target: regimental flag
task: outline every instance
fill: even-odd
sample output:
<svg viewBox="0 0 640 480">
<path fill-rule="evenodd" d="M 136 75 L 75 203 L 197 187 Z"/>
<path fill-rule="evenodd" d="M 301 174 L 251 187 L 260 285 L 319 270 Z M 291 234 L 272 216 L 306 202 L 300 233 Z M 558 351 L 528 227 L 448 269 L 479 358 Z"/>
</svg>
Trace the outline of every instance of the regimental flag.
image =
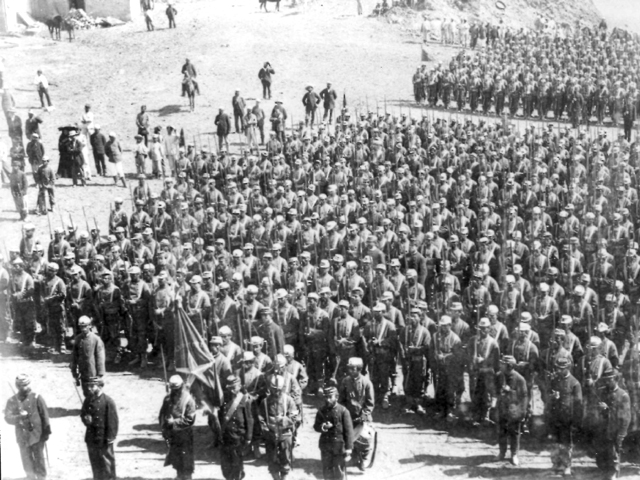
<svg viewBox="0 0 640 480">
<path fill-rule="evenodd" d="M 222 406 L 223 396 L 220 381 L 213 366 L 214 359 L 208 348 L 204 339 L 195 327 L 183 308 L 177 307 L 176 324 L 175 357 L 176 371 L 187 377 L 185 382 L 189 387 L 194 398 L 199 405 L 206 405 L 212 412 L 214 407 Z"/>
</svg>

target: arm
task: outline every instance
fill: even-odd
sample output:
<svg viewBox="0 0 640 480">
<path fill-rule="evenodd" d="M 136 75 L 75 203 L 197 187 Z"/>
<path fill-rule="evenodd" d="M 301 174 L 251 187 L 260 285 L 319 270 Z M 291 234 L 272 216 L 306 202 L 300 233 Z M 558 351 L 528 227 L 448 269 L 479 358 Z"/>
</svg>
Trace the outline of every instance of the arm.
<svg viewBox="0 0 640 480">
<path fill-rule="evenodd" d="M 117 437 L 119 425 L 119 421 L 117 409 L 114 401 L 108 397 L 106 407 L 107 411 L 106 414 L 107 424 L 105 433 L 105 437 L 106 441 L 110 444 L 114 442 L 116 437 Z"/>
<path fill-rule="evenodd" d="M 41 440 L 46 442 L 51 434 L 50 420 L 46 403 L 44 399 L 41 395 L 37 395 L 37 409 L 41 420 L 42 430 L 42 435 Z"/>
<path fill-rule="evenodd" d="M 352 420 L 349 411 L 345 408 L 343 411 L 342 421 L 343 427 L 343 436 L 345 443 L 345 450 L 349 451 L 353 449 L 353 445 L 355 438 Z"/>
<path fill-rule="evenodd" d="M 105 376 L 105 349 L 104 344 L 101 338 L 97 337 L 95 349 L 95 359 L 94 359 L 96 366 L 96 372 L 99 377 Z"/>
</svg>

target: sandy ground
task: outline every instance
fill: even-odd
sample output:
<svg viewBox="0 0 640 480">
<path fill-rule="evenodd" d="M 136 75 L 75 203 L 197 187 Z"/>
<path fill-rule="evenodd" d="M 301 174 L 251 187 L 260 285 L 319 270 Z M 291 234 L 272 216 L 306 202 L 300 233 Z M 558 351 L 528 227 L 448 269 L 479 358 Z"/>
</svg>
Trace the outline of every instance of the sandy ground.
<svg viewBox="0 0 640 480">
<path fill-rule="evenodd" d="M 79 120 L 84 103 L 90 102 L 104 131 L 117 131 L 127 149 L 134 145 L 135 116 L 141 104 L 148 105 L 153 125 L 182 127 L 197 145 L 207 145 L 218 106 L 230 108 L 233 91 L 239 88 L 250 106 L 262 94 L 257 72 L 266 59 L 275 67 L 273 99 L 282 99 L 295 123 L 303 119 L 301 99 L 308 82 L 320 89 L 330 80 L 341 96 L 345 92 L 349 106 L 361 111 L 384 109 L 384 103 L 393 114 L 408 113 L 411 102 L 411 74 L 419 63 L 420 47 L 415 36 L 395 26 L 355 15 L 355 1 L 341 2 L 332 0 L 310 4 L 306 10 L 291 9 L 282 4 L 280 13 L 260 13 L 256 2 L 193 1 L 178 4 L 177 30 L 168 30 L 162 10 L 155 10 L 157 31 L 147 34 L 142 19 L 118 28 L 78 32 L 76 42 L 52 42 L 46 35 L 6 40 L 0 44 L 7 68 L 5 80 L 12 87 L 23 120 L 27 109 L 40 107 L 32 82 L 36 69 L 42 67 L 51 82 L 55 111 L 42 114 L 45 121 L 42 130 L 45 146 L 57 165 L 57 126 Z M 366 473 L 366 478 L 541 478 L 551 464 L 536 435 L 523 439 L 522 467 L 491 463 L 496 451 L 495 432 L 490 429 L 470 430 L 460 426 L 445 432 L 444 425 L 427 416 L 402 414 L 397 399 L 389 412 L 375 414 L 381 445 L 374 470 Z M 89 479 L 90 469 L 83 442 L 83 428 L 78 416 L 80 406 L 68 369 L 68 358 L 43 354 L 25 360 L 11 345 L 0 348 L 2 356 L 1 403 L 11 394 L 6 381 L 22 371 L 33 375 L 35 389 L 44 395 L 52 411 L 54 432 L 49 445 L 52 479 Z M 173 470 L 162 468 L 165 448 L 155 423 L 164 392 L 159 368 L 143 372 L 109 371 L 107 391 L 119 406 L 122 427 L 116 444 L 119 478 L 173 478 Z M 60 207 L 51 218 L 54 227 L 69 222 L 69 213 L 76 224 L 84 225 L 81 206 L 85 206 L 89 221 L 106 228 L 109 205 L 116 195 L 126 198 L 125 209 L 130 210 L 129 191 L 113 185 L 112 179 L 94 179 L 88 188 L 71 188 L 69 179 L 59 181 L 56 193 Z M 306 426 L 302 429 L 292 480 L 321 477 L 317 437 L 310 427 L 318 400 L 307 397 Z M 198 448 L 195 479 L 222 478 L 204 418 L 198 417 L 196 432 Z M 196 113 L 189 113 L 180 95 L 180 68 L 186 56 L 197 66 L 203 95 L 197 98 Z M 8 248 L 16 248 L 21 227 L 7 188 L 0 189 L 0 236 Z M 2 478 L 13 479 L 23 477 L 12 430 L 0 421 L 5 440 L 1 453 Z M 593 460 L 579 455 L 575 478 L 597 478 Z M 269 478 L 264 462 L 247 467 L 247 478 Z M 433 46 L 434 61 L 448 61 L 454 50 Z M 41 238 L 46 238 L 48 226 L 45 217 L 31 217 Z M 125 172 L 134 171 L 132 155 L 125 153 Z M 639 469 L 625 464 L 626 476 L 640 475 Z M 32 187 L 28 198 L 33 206 L 36 192 Z M 273 101 L 263 104 L 267 113 L 272 109 Z M 350 477 L 364 477 L 351 468 Z M 412 116 L 422 113 L 414 107 Z"/>
</svg>

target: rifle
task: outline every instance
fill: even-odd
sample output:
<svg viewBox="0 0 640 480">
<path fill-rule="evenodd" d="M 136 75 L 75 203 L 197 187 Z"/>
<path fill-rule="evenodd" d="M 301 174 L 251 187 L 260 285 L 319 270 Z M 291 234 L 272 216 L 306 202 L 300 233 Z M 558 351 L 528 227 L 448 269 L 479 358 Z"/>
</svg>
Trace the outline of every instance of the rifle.
<svg viewBox="0 0 640 480">
<path fill-rule="evenodd" d="M 51 224 L 51 220 L 48 211 L 47 213 L 47 218 L 49 231 L 50 237 L 50 239 L 53 239 L 53 236 Z"/>
<path fill-rule="evenodd" d="M 167 393 L 169 393 L 169 389 L 167 377 L 167 372 L 165 358 L 164 354 L 163 347 L 164 346 L 160 345 L 163 368 L 164 379 L 165 391 Z"/>
<path fill-rule="evenodd" d="M 82 209 L 83 213 L 83 217 L 84 217 L 87 230 L 87 234 L 89 234 L 90 233 L 89 222 L 88 222 L 85 210 L 85 208 L 83 205 Z"/>
<path fill-rule="evenodd" d="M 242 304 L 240 309 L 242 316 L 242 318 L 237 317 L 238 322 L 238 326 L 239 344 L 244 356 L 244 348 L 243 329 L 243 325 L 246 321 L 245 316 L 245 306 Z M 243 388 L 246 388 L 244 367 L 242 365 L 240 368 L 240 372 Z"/>
</svg>

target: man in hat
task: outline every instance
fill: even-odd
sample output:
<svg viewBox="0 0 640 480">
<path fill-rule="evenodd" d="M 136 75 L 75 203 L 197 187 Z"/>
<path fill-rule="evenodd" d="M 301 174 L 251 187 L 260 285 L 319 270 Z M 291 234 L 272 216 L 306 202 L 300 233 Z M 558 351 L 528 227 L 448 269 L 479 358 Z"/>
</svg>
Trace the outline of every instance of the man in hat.
<svg viewBox="0 0 640 480">
<path fill-rule="evenodd" d="M 272 375 L 269 386 L 269 394 L 257 408 L 262 434 L 265 441 L 269 472 L 274 480 L 286 480 L 292 467 L 293 432 L 298 418 L 298 409 L 293 399 L 284 392 L 285 382 L 283 377 L 279 375 Z"/>
<path fill-rule="evenodd" d="M 276 355 L 282 354 L 284 350 L 285 340 L 284 333 L 282 327 L 273 321 L 273 309 L 266 307 L 261 310 L 261 316 L 262 322 L 258 328 L 258 332 L 265 341 L 266 349 L 266 353 L 270 358 L 275 359 Z"/>
<path fill-rule="evenodd" d="M 220 107 L 216 116 L 214 120 L 214 124 L 216 125 L 216 133 L 218 137 L 219 150 L 222 151 L 223 149 L 227 150 L 229 146 L 227 138 L 231 131 L 231 121 L 229 115 L 225 112 L 223 107 Z"/>
<path fill-rule="evenodd" d="M 240 90 L 236 89 L 234 95 L 232 99 L 232 105 L 234 117 L 235 133 L 239 134 L 243 133 L 245 128 L 244 121 L 244 114 L 246 107 L 246 102 L 240 94 Z"/>
<path fill-rule="evenodd" d="M 105 152 L 110 163 L 112 163 L 115 170 L 114 177 L 114 184 L 117 184 L 119 179 L 120 179 L 124 188 L 127 188 L 123 167 L 122 148 L 115 132 L 109 132 L 109 138 L 105 146 Z"/>
<path fill-rule="evenodd" d="M 48 333 L 50 337 L 52 351 L 63 354 L 67 353 L 65 346 L 66 324 L 65 297 L 66 299 L 66 285 L 58 275 L 59 265 L 53 262 L 47 265 L 45 272 L 45 280 L 41 286 L 41 299 L 44 316 L 46 320 Z"/>
<path fill-rule="evenodd" d="M 369 425 L 372 420 L 372 412 L 375 406 L 374 388 L 370 379 L 362 374 L 364 363 L 361 357 L 353 357 L 348 360 L 347 366 L 349 374 L 342 381 L 339 387 L 339 402 L 346 407 L 349 412 L 354 428 L 354 437 L 355 441 L 353 451 L 355 462 L 360 470 L 364 471 L 370 451 L 371 446 L 367 435 L 363 436 L 362 434 L 364 430 L 369 431 Z"/>
<path fill-rule="evenodd" d="M 49 157 L 45 156 L 42 159 L 42 163 L 38 168 L 35 174 L 35 180 L 38 187 L 37 210 L 37 215 L 46 215 L 47 210 L 53 211 L 55 204 L 55 175 L 50 165 L 50 161 Z M 47 209 L 46 200 L 47 194 L 49 199 L 49 209 Z"/>
<path fill-rule="evenodd" d="M 505 458 L 508 442 L 511 452 L 511 461 L 514 466 L 519 466 L 518 456 L 521 426 L 527 412 L 528 398 L 527 388 L 525 380 L 516 370 L 516 360 L 513 356 L 505 355 L 500 361 L 500 372 L 497 379 L 497 392 L 498 434 L 499 454 L 497 460 L 501 462 Z"/>
<path fill-rule="evenodd" d="M 454 410 L 460 403 L 461 395 L 464 391 L 463 349 L 460 337 L 452 331 L 452 321 L 450 316 L 442 315 L 438 324 L 438 329 L 433 336 L 433 344 L 431 350 L 432 357 L 431 365 L 434 375 L 435 399 L 440 411 L 440 415 L 450 421 L 455 420 Z"/>
<path fill-rule="evenodd" d="M 269 62 L 265 62 L 263 66 L 260 70 L 258 76 L 261 81 L 263 88 L 263 99 L 271 99 L 271 89 L 272 77 L 270 77 L 276 73 L 273 68 Z"/>
<path fill-rule="evenodd" d="M 20 215 L 20 220 L 25 221 L 28 215 L 27 195 L 28 191 L 28 180 L 26 175 L 21 166 L 20 162 L 13 160 L 12 163 L 12 170 L 9 176 L 11 194 L 13 198 L 14 204 L 17 211 Z"/>
<path fill-rule="evenodd" d="M 315 92 L 312 85 L 308 85 L 306 88 L 306 92 L 302 99 L 302 103 L 305 108 L 305 126 L 309 126 L 313 127 L 315 120 L 315 116 L 317 108 L 321 101 L 321 97 Z"/>
<path fill-rule="evenodd" d="M 323 479 L 328 480 L 341 480 L 345 479 L 346 460 L 350 457 L 353 448 L 354 436 L 353 423 L 348 409 L 338 403 L 338 391 L 333 385 L 324 388 L 324 405 L 317 412 L 314 424 L 314 431 L 321 433 L 319 443 L 323 472 Z"/>
<path fill-rule="evenodd" d="M 551 453 L 552 467 L 554 473 L 571 476 L 571 465 L 574 434 L 580 428 L 582 421 L 582 390 L 580 384 L 570 372 L 571 366 L 570 361 L 565 357 L 558 357 L 553 367 L 554 371 L 550 379 L 548 400 L 545 404 L 545 413 L 550 434 L 554 442 Z"/>
<path fill-rule="evenodd" d="M 38 133 L 32 133 L 29 143 L 27 144 L 26 151 L 28 160 L 31 166 L 31 169 L 34 176 L 34 179 L 37 183 L 37 178 L 36 174 L 43 160 L 45 154 L 45 150 L 44 146 L 40 140 L 40 137 Z"/>
<path fill-rule="evenodd" d="M 309 377 L 311 388 L 311 392 L 320 391 L 325 378 L 325 368 L 330 360 L 327 358 L 331 331 L 331 321 L 326 311 L 318 306 L 319 296 L 316 292 L 312 292 L 307 295 L 308 303 L 308 307 L 304 329 L 304 345 L 308 360 Z"/>
<path fill-rule="evenodd" d="M 164 466 L 171 465 L 176 471 L 178 480 L 191 480 L 195 468 L 194 459 L 193 425 L 195 421 L 196 407 L 188 388 L 179 375 L 173 375 L 169 380 L 169 393 L 164 399 L 159 415 L 159 421 L 163 437 L 167 443 L 169 448 L 165 461 Z"/>
<path fill-rule="evenodd" d="M 323 122 L 327 122 L 330 124 L 332 123 L 333 113 L 335 106 L 337 95 L 330 82 L 328 82 L 326 88 L 320 92 L 320 98 L 322 99 L 323 103 L 324 112 L 323 117 Z"/>
<path fill-rule="evenodd" d="M 5 422 L 15 426 L 16 438 L 20 451 L 23 468 L 29 480 L 46 479 L 47 473 L 45 461 L 45 445 L 51 433 L 48 408 L 42 396 L 32 391 L 31 380 L 27 374 L 21 374 L 16 377 L 15 384 L 18 391 L 8 399 L 4 412 Z"/>
<path fill-rule="evenodd" d="M 425 385 L 428 385 L 427 361 L 431 342 L 431 335 L 427 328 L 420 324 L 422 317 L 422 312 L 417 306 L 410 309 L 409 324 L 401 331 L 399 344 L 400 348 L 400 359 L 402 363 L 405 397 L 407 405 L 407 411 L 414 411 L 420 414 L 425 413 L 420 401 L 425 390 Z"/>
<path fill-rule="evenodd" d="M 131 323 L 130 329 L 129 348 L 136 356 L 129 362 L 130 367 L 138 363 L 142 369 L 147 367 L 147 352 L 148 344 L 147 335 L 150 325 L 151 293 L 150 287 L 141 278 L 141 269 L 135 265 L 128 269 L 129 281 L 123 287 L 123 296 L 127 311 L 130 316 L 129 320 Z"/>
<path fill-rule="evenodd" d="M 221 427 L 221 453 L 220 460 L 223 477 L 227 480 L 242 480 L 245 476 L 243 465 L 245 449 L 250 446 L 254 427 L 251 398 L 250 394 L 241 392 L 242 385 L 239 377 L 231 374 L 226 380 L 226 388 L 224 394 L 224 404 L 219 411 L 219 419 Z"/>
<path fill-rule="evenodd" d="M 36 308 L 34 300 L 34 281 L 31 275 L 26 272 L 23 260 L 19 256 L 11 262 L 12 268 L 12 272 L 9 285 L 9 291 L 13 317 L 13 328 L 15 332 L 20 332 L 22 346 L 29 348 L 34 347 L 36 324 Z"/>
<path fill-rule="evenodd" d="M 107 137 L 102 133 L 100 125 L 96 124 L 89 138 L 90 143 L 94 159 L 97 174 L 103 176 L 103 177 L 107 175 L 107 171 L 105 162 L 106 154 L 106 145 L 108 141 Z"/>
<path fill-rule="evenodd" d="M 604 473 L 604 480 L 612 480 L 620 476 L 620 459 L 624 440 L 627 434 L 631 418 L 631 407 L 629 394 L 618 386 L 614 369 L 607 369 L 604 373 L 599 388 L 601 396 L 598 405 L 601 421 L 599 425 L 600 434 L 596 446 L 596 466 Z"/>
<path fill-rule="evenodd" d="M 363 335 L 368 346 L 368 350 L 371 356 L 371 376 L 376 392 L 376 397 L 381 398 L 383 410 L 389 408 L 390 385 L 392 374 L 395 374 L 395 361 L 397 349 L 397 334 L 395 325 L 384 317 L 387 309 L 384 304 L 379 303 L 373 307 L 373 320 L 365 327 Z"/>
<path fill-rule="evenodd" d="M 86 428 L 85 437 L 94 480 L 116 480 L 116 467 L 114 449 L 114 444 L 118 433 L 119 421 L 116 404 L 110 397 L 103 393 L 104 382 L 102 378 L 94 377 L 87 382 L 90 395 L 85 398 L 81 410 L 80 417 Z"/>
<path fill-rule="evenodd" d="M 71 373 L 78 386 L 81 385 L 85 398 L 90 396 L 89 381 L 94 378 L 100 378 L 104 376 L 106 371 L 105 366 L 105 350 L 103 341 L 91 328 L 92 322 L 88 316 L 81 316 L 78 321 L 78 327 L 81 333 L 76 336 L 73 343 L 72 358 L 70 365 Z"/>
</svg>

